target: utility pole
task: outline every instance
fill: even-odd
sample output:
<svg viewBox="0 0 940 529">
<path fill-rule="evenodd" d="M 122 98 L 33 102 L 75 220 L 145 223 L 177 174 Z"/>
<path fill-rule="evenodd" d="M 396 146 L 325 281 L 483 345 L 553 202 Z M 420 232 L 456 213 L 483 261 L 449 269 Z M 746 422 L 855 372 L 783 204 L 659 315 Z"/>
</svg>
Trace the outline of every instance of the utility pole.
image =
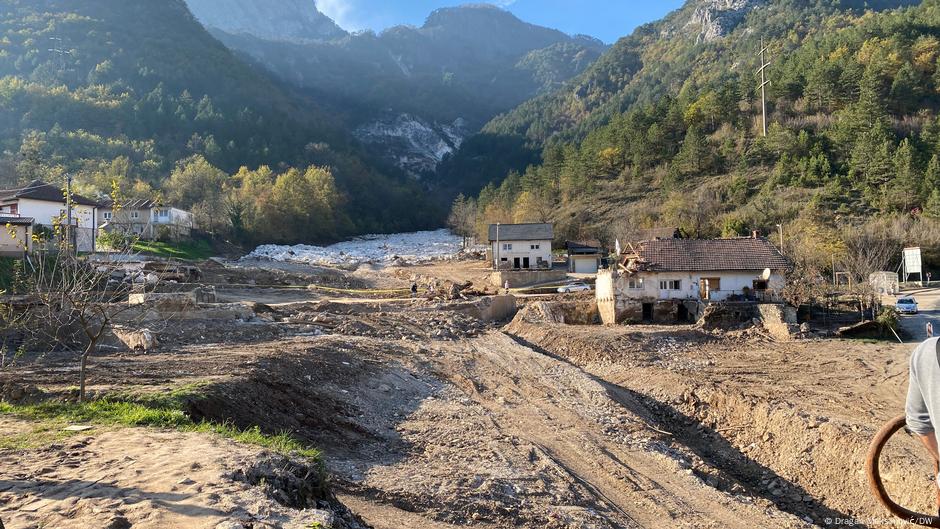
<svg viewBox="0 0 940 529">
<path fill-rule="evenodd" d="M 499 271 L 499 256 L 500 246 L 499 235 L 500 223 L 496 223 L 496 249 L 494 253 L 494 269 Z"/>
<path fill-rule="evenodd" d="M 58 64 L 58 69 L 57 74 L 62 77 L 61 82 L 66 85 L 69 85 L 65 80 L 65 55 L 73 56 L 72 51 L 64 48 L 63 39 L 60 37 L 49 37 L 49 40 L 53 43 L 51 48 L 47 51 L 56 55 Z M 60 80 L 55 78 L 54 82 L 58 82 Z"/>
<path fill-rule="evenodd" d="M 758 70 L 761 76 L 760 81 L 762 112 L 762 128 L 763 136 L 767 137 L 767 117 L 766 100 L 765 87 L 771 82 L 766 79 L 765 70 L 771 64 L 765 60 L 765 53 L 768 49 L 764 44 L 764 40 L 761 36 L 761 48 L 759 56 L 761 65 Z"/>
<path fill-rule="evenodd" d="M 784 248 L 784 235 L 783 228 L 782 224 L 777 224 L 776 227 L 777 227 L 779 231 L 780 245 L 780 251 L 783 252 Z"/>
<path fill-rule="evenodd" d="M 72 248 L 72 233 L 73 235 L 72 226 L 72 194 L 71 190 L 72 178 L 72 174 L 66 174 L 66 219 L 67 223 L 65 232 L 66 238 L 66 245 L 67 251 L 70 255 Z"/>
</svg>

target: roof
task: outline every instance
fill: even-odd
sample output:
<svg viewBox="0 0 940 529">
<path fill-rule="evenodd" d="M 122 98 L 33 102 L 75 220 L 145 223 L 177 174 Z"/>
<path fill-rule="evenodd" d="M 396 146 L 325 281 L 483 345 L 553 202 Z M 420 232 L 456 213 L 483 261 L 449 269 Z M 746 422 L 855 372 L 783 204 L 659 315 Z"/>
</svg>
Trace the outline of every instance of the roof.
<svg viewBox="0 0 940 529">
<path fill-rule="evenodd" d="M 585 241 L 566 241 L 566 247 L 569 252 L 585 253 L 602 253 L 603 249 L 601 243 L 596 240 L 589 240 Z"/>
<path fill-rule="evenodd" d="M 633 258 L 633 268 L 638 271 L 662 272 L 675 271 L 691 271 L 778 270 L 791 268 L 791 262 L 765 238 L 701 239 L 663 239 L 640 242 L 636 248 L 636 254 Z"/>
<path fill-rule="evenodd" d="M 64 191 L 58 187 L 39 180 L 35 180 L 25 187 L 7 190 L 0 190 L 0 200 L 27 199 L 60 203 L 65 203 Z M 85 205 L 95 207 L 99 207 L 99 203 L 96 201 L 78 194 L 72 194 L 72 200 L 74 204 Z"/>
<path fill-rule="evenodd" d="M 29 226 L 34 224 L 34 218 L 30 217 L 10 216 L 0 215 L 0 227 L 8 224 L 13 225 L 22 225 Z"/>
<path fill-rule="evenodd" d="M 528 224 L 502 224 L 498 225 L 498 240 L 503 241 L 538 240 L 550 240 L 554 239 L 553 224 L 545 223 L 530 223 Z M 488 235 L 491 242 L 497 240 L 497 225 L 494 224 L 489 226 L 489 231 Z"/>
</svg>

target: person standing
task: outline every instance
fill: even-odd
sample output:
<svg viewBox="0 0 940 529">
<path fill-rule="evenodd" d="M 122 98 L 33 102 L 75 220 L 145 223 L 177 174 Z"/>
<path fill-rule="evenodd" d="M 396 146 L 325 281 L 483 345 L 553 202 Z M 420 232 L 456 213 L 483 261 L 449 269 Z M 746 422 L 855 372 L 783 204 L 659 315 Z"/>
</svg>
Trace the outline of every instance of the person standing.
<svg viewBox="0 0 940 529">
<path fill-rule="evenodd" d="M 934 489 L 937 496 L 938 511 L 940 511 L 940 457 L 935 430 L 935 426 L 940 418 L 940 351 L 938 351 L 938 338 L 931 338 L 919 345 L 913 352 L 910 359 L 909 374 L 909 386 L 905 409 L 907 429 L 917 436 L 934 461 Z"/>
</svg>

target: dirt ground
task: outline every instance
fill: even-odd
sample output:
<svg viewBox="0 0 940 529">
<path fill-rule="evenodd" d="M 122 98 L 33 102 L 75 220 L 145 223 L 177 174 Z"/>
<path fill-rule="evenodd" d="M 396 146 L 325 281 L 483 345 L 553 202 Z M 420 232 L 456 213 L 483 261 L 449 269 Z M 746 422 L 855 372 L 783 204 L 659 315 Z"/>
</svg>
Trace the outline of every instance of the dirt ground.
<svg viewBox="0 0 940 529">
<path fill-rule="evenodd" d="M 323 449 L 337 499 L 371 527 L 403 529 L 473 527 L 620 528 L 887 527 L 891 522 L 869 496 L 861 465 L 870 438 L 883 422 L 902 413 L 910 345 L 846 340 L 774 341 L 759 329 L 725 332 L 684 327 L 567 325 L 524 308 L 512 323 L 480 321 L 461 303 L 342 294 L 296 299 L 296 289 L 270 289 L 239 320 L 189 322 L 164 331 L 159 347 L 147 352 L 104 352 L 93 359 L 90 384 L 96 395 L 127 389 L 156 392 L 200 382 L 186 408 L 191 417 L 288 432 Z M 143 429 L 114 431 L 96 429 L 38 448 L 0 451 L 0 517 L 8 527 L 212 527 L 233 520 L 247 527 L 308 527 L 322 513 L 280 505 L 258 488 L 231 477 L 270 454 L 205 435 Z M 349 271 L 263 270 L 261 286 L 292 273 L 297 284 L 329 276 L 332 285 L 378 290 L 399 288 L 417 277 L 456 282 L 474 281 L 477 262 Z M 902 504 L 926 511 L 930 506 L 930 466 L 912 439 L 902 436 L 887 450 L 883 472 L 890 491 Z M 36 387 L 48 396 L 65 395 L 76 379 L 73 359 L 59 354 L 28 355 L 0 373 L 0 387 Z M 219 285 L 252 280 L 251 266 L 241 270 L 214 272 Z M 4 418 L 0 434 L 29 427 Z M 108 525 L 114 512 L 131 525 Z"/>
<path fill-rule="evenodd" d="M 152 528 L 185 527 L 210 529 L 239 527 L 301 529 L 329 524 L 357 527 L 356 523 L 346 524 L 326 509 L 295 510 L 276 501 L 248 477 L 261 467 L 287 465 L 283 458 L 213 436 L 199 434 L 139 429 L 107 430 L 91 431 L 24 454 L 11 451 L 0 452 L 0 502 L 6 527 L 51 527 L 69 529 L 108 528 Z M 1 420 L 0 431 L 15 431 L 29 426 L 18 421 Z"/>
</svg>

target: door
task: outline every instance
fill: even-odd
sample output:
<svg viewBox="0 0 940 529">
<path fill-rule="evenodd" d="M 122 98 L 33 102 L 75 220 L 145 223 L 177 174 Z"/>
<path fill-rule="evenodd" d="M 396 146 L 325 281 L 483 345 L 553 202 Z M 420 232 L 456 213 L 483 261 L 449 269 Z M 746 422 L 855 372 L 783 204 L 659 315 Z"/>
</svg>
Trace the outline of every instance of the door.
<svg viewBox="0 0 940 529">
<path fill-rule="evenodd" d="M 653 303 L 644 303 L 642 306 L 642 318 L 645 323 L 651 323 L 653 319 Z"/>
<path fill-rule="evenodd" d="M 720 278 L 702 278 L 700 281 L 700 295 L 703 300 L 714 300 L 714 298 L 720 290 Z"/>
<path fill-rule="evenodd" d="M 519 257 L 515 257 L 517 258 L 514 258 L 514 268 L 516 269 L 520 269 L 521 267 L 521 262 Z"/>
<path fill-rule="evenodd" d="M 529 257 L 525 257 L 524 259 L 523 257 L 522 268 L 527 269 L 531 268 L 530 267 L 530 259 Z"/>
<path fill-rule="evenodd" d="M 596 258 L 582 258 L 580 259 L 575 259 L 575 266 L 574 272 L 581 274 L 596 274 L 598 271 L 597 261 Z"/>
</svg>

